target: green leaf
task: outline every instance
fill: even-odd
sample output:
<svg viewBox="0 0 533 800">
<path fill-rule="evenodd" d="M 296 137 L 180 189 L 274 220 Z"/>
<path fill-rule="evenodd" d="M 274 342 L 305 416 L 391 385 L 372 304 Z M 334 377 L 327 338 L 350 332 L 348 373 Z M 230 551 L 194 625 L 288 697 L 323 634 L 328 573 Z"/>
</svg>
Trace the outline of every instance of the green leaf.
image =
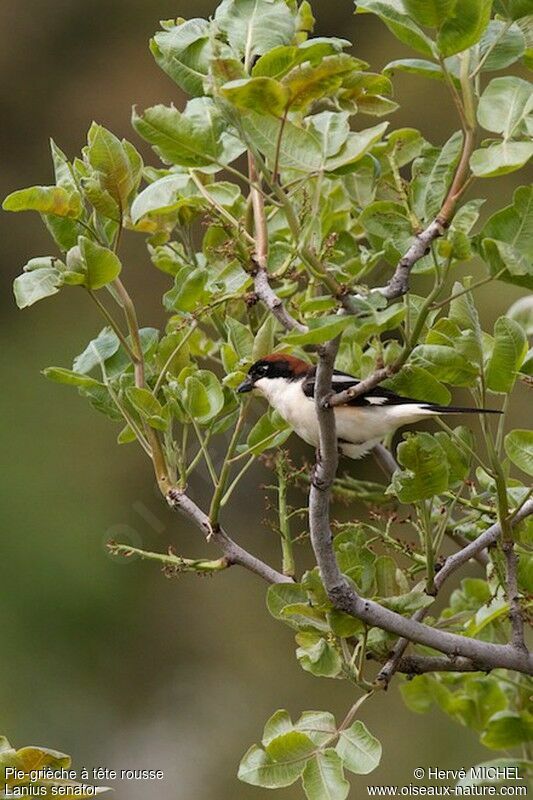
<svg viewBox="0 0 533 800">
<path fill-rule="evenodd" d="M 100 382 L 86 375 L 75 372 L 64 368 L 56 367 L 48 367 L 43 370 L 42 373 L 45 377 L 57 383 L 87 388 L 101 385 Z"/>
<path fill-rule="evenodd" d="M 235 106 L 242 109 L 254 111 L 260 114 L 271 114 L 278 117 L 283 115 L 289 103 L 289 91 L 277 80 L 267 77 L 251 77 L 253 78 L 234 80 L 225 84 L 220 90 L 222 95 Z"/>
<path fill-rule="evenodd" d="M 277 325 L 276 319 L 269 313 L 255 335 L 250 359 L 254 362 L 273 352 L 274 347 L 274 336 Z"/>
<path fill-rule="evenodd" d="M 344 48 L 352 46 L 348 40 L 335 37 L 314 37 L 296 45 L 280 46 L 271 49 L 258 59 L 252 70 L 252 77 L 266 76 L 280 79 L 294 67 L 308 61 L 312 66 L 318 65 L 323 58 L 340 53 Z M 367 65 L 362 62 L 358 61 L 358 66 L 362 68 Z"/>
<path fill-rule="evenodd" d="M 533 431 L 529 430 L 515 430 L 506 435 L 504 442 L 505 450 L 510 460 L 523 471 L 529 475 L 533 475 Z"/>
<path fill-rule="evenodd" d="M 389 62 L 383 70 L 384 74 L 391 76 L 397 72 L 401 72 L 419 75 L 423 77 L 434 79 L 445 82 L 445 75 L 441 67 L 434 62 L 423 59 L 400 59 Z"/>
<path fill-rule="evenodd" d="M 493 274 L 505 269 L 502 279 L 508 282 L 533 288 L 533 270 L 531 266 L 533 259 L 533 188 L 529 186 L 522 186 L 515 191 L 512 204 L 495 213 L 487 222 L 480 236 L 483 255 Z"/>
<path fill-rule="evenodd" d="M 222 154 L 222 145 L 221 136 L 224 126 L 219 113 L 209 98 L 197 98 L 188 102 L 185 112 L 181 113 L 174 107 L 168 107 L 160 104 L 147 109 L 140 115 L 134 110 L 132 120 L 132 124 L 141 137 L 148 141 L 165 162 L 196 168 L 209 166 L 218 161 Z"/>
<path fill-rule="evenodd" d="M 291 785 L 300 777 L 304 767 L 305 761 L 299 761 L 289 766 L 282 764 L 277 766 L 266 752 L 254 744 L 247 752 L 240 763 L 238 773 L 239 780 L 252 785 L 268 788 L 279 788 Z"/>
<path fill-rule="evenodd" d="M 163 416 L 163 408 L 152 392 L 147 389 L 135 387 L 131 387 L 126 390 L 127 397 L 135 408 L 143 417 L 147 419 L 152 416 Z"/>
<path fill-rule="evenodd" d="M 380 599 L 380 604 L 387 608 L 400 614 L 411 615 L 422 608 L 426 608 L 433 604 L 434 598 L 428 595 L 424 592 L 416 588 L 405 594 L 383 598 Z"/>
<path fill-rule="evenodd" d="M 71 765 L 71 757 L 61 752 L 47 748 L 30 746 L 22 748 L 17 751 L 17 756 L 21 764 L 21 768 L 26 772 L 43 769 L 47 767 L 54 769 L 69 769 Z"/>
<path fill-rule="evenodd" d="M 455 436 L 451 436 L 443 431 L 437 432 L 435 437 L 441 446 L 446 456 L 449 468 L 450 486 L 455 483 L 464 481 L 468 476 L 470 470 L 471 460 L 471 456 L 467 446 L 471 451 L 474 446 L 474 442 L 471 432 L 463 426 L 458 426 L 454 431 Z"/>
<path fill-rule="evenodd" d="M 338 743 L 335 749 L 347 769 L 356 774 L 367 774 L 376 769 L 380 762 L 382 753 L 382 746 L 378 739 L 369 732 L 363 722 L 357 720 L 348 729 L 341 732 Z"/>
<path fill-rule="evenodd" d="M 126 372 L 133 374 L 134 368 L 129 354 L 122 344 L 116 353 L 105 361 L 105 368 L 108 378 L 113 378 Z M 159 331 L 154 328 L 140 328 L 139 335 L 141 346 L 145 361 L 151 363 L 157 347 L 159 335 Z M 131 337 L 128 337 L 127 342 L 132 350 L 132 344 Z"/>
<path fill-rule="evenodd" d="M 216 10 L 215 19 L 218 29 L 226 35 L 231 46 L 244 60 L 247 65 L 251 64 L 254 56 L 261 55 L 275 47 L 291 43 L 296 30 L 296 21 L 285 0 L 223 0 Z"/>
<path fill-rule="evenodd" d="M 398 393 L 402 396 L 440 405 L 448 405 L 451 400 L 451 394 L 449 390 L 426 369 L 415 364 L 407 363 L 395 377 L 383 384 L 387 387 Z"/>
<path fill-rule="evenodd" d="M 310 131 L 300 127 L 288 119 L 284 126 L 279 153 L 279 166 L 283 169 L 289 169 L 307 173 L 320 169 L 322 162 L 321 147 L 318 138 Z M 263 116 L 252 111 L 241 120 L 245 134 L 267 159 L 272 167 L 276 157 L 280 131 L 281 121 L 268 117 Z"/>
<path fill-rule="evenodd" d="M 204 95 L 204 81 L 208 74 L 209 68 L 209 61 L 212 54 L 210 39 L 210 25 L 208 21 L 203 19 L 192 19 L 175 25 L 157 33 L 150 43 L 150 49 L 157 63 L 170 78 L 188 94 L 194 96 Z"/>
<path fill-rule="evenodd" d="M 429 27 L 438 28 L 452 16 L 457 0 L 402 0 L 406 10 L 418 24 Z"/>
<path fill-rule="evenodd" d="M 509 28 L 504 20 L 492 19 L 489 24 L 479 43 L 479 60 L 484 59 L 481 71 L 492 71 L 504 69 L 512 64 L 524 54 L 526 46 L 525 37 L 519 25 L 514 23 Z"/>
<path fill-rule="evenodd" d="M 278 447 L 285 442 L 291 433 L 291 430 L 286 424 L 275 417 L 271 412 L 266 412 L 258 421 L 251 430 L 247 438 L 246 449 L 250 450 L 252 454 L 258 455 L 268 449 Z"/>
<path fill-rule="evenodd" d="M 308 800 L 345 800 L 349 794 L 350 786 L 344 776 L 343 762 L 334 749 L 327 749 L 316 753 L 307 763 L 302 778 L 304 791 Z"/>
<path fill-rule="evenodd" d="M 187 198 L 198 194 L 190 175 L 183 173 L 177 173 L 164 176 L 150 184 L 141 192 L 137 196 L 131 205 L 131 217 L 134 224 L 147 214 L 155 212 L 160 214 L 169 213 L 179 208 L 180 201 L 183 197 Z"/>
<path fill-rule="evenodd" d="M 90 164 L 97 173 L 102 186 L 115 200 L 123 211 L 127 207 L 130 196 L 138 184 L 141 176 L 142 162 L 137 152 L 131 144 L 121 141 L 103 126 L 93 123 L 89 131 L 88 138 L 87 157 Z"/>
<path fill-rule="evenodd" d="M 30 306 L 42 299 L 53 295 L 57 293 L 63 284 L 63 276 L 61 271 L 54 267 L 43 267 L 38 269 L 25 272 L 15 279 L 13 285 L 14 296 L 18 307 L 22 309 Z"/>
<path fill-rule="evenodd" d="M 282 615 L 283 609 L 288 606 L 300 603 L 305 603 L 309 600 L 307 594 L 300 584 L 277 584 L 268 588 L 266 601 L 268 610 L 272 616 L 279 620 L 286 621 Z"/>
<path fill-rule="evenodd" d="M 295 111 L 306 112 L 314 101 L 326 97 L 339 89 L 343 81 L 343 77 L 352 72 L 357 63 L 350 55 L 340 53 L 335 55 L 327 56 L 317 65 L 306 63 L 297 66 L 284 76 L 281 82 L 288 94 L 288 99 L 285 104 Z"/>
<path fill-rule="evenodd" d="M 363 157 L 372 147 L 375 143 L 379 141 L 385 132 L 389 124 L 388 122 L 384 122 L 377 125 L 358 132 L 350 132 L 345 143 L 338 153 L 326 160 L 325 164 L 325 168 L 328 172 L 342 175 L 352 170 L 353 165 L 360 161 Z"/>
<path fill-rule="evenodd" d="M 295 729 L 304 733 L 318 746 L 322 746 L 336 734 L 336 724 L 334 716 L 330 712 L 312 711 L 304 711 L 295 725 Z"/>
<path fill-rule="evenodd" d="M 241 761 L 238 774 L 239 779 L 249 784 L 266 788 L 279 788 L 288 786 L 295 782 L 304 770 L 307 759 L 313 752 L 315 747 L 311 739 L 303 733 L 293 730 L 282 734 L 269 741 L 264 751 L 256 745 L 252 746 Z"/>
<path fill-rule="evenodd" d="M 411 357 L 415 364 L 431 372 L 437 380 L 459 386 L 468 386 L 474 383 L 479 371 L 477 367 L 466 359 L 461 353 L 451 347 L 438 344 L 431 344 L 427 345 L 420 345 L 415 348 Z"/>
<path fill-rule="evenodd" d="M 216 417 L 224 407 L 224 397 L 222 388 L 214 373 L 206 370 L 198 370 L 195 374 L 186 378 L 183 396 L 183 403 L 191 417 L 201 424 L 206 424 Z"/>
<path fill-rule="evenodd" d="M 448 57 L 465 50 L 478 42 L 485 30 L 490 20 L 492 4 L 492 0 L 460 0 L 460 2 L 454 2 L 453 6 L 439 25 L 437 39 L 437 46 L 441 56 Z M 421 4 L 426 0 L 412 0 Z M 446 3 L 438 3 L 442 7 Z"/>
<path fill-rule="evenodd" d="M 290 762 L 296 760 L 307 757 L 315 749 L 312 740 L 305 734 L 299 731 L 289 731 L 278 736 L 271 740 L 265 748 L 267 753 L 278 763 Z"/>
<path fill-rule="evenodd" d="M 461 132 L 455 132 L 441 148 L 432 148 L 413 163 L 413 178 L 410 191 L 415 213 L 422 220 L 428 222 L 434 218 L 438 212 L 447 191 L 461 151 L 463 136 Z"/>
<path fill-rule="evenodd" d="M 316 676 L 334 678 L 338 677 L 342 669 L 342 659 L 336 648 L 325 639 L 321 637 L 318 639 L 298 648 L 296 652 L 297 659 L 304 670 Z"/>
<path fill-rule="evenodd" d="M 111 250 L 96 243 L 84 236 L 79 236 L 79 245 L 82 257 L 86 267 L 87 273 L 86 285 L 89 289 L 94 290 L 98 289 L 112 282 L 121 273 L 121 264 L 119 259 Z"/>
<path fill-rule="evenodd" d="M 176 276 L 175 280 L 174 287 L 163 296 L 164 307 L 168 310 L 173 310 L 181 312 L 189 312 L 194 310 L 197 305 L 205 300 L 210 295 L 206 290 L 206 286 L 209 276 L 209 272 L 203 266 L 199 266 L 191 270 L 190 266 L 183 266 Z"/>
<path fill-rule="evenodd" d="M 295 603 L 284 607 L 280 615 L 280 619 L 296 629 L 311 636 L 316 638 L 317 633 L 327 633 L 329 630 L 325 615 L 317 608 L 311 605 L 307 602 L 303 603 Z M 316 643 L 316 639 L 314 638 L 312 644 Z"/>
<path fill-rule="evenodd" d="M 533 718 L 525 712 L 521 715 L 510 711 L 499 711 L 491 718 L 485 731 L 481 737 L 481 743 L 492 749 L 508 749 L 533 740 Z"/>
<path fill-rule="evenodd" d="M 506 317 L 501 317 L 495 322 L 494 333 L 494 347 L 486 371 L 487 387 L 494 392 L 505 393 L 510 392 L 514 385 L 518 371 L 527 352 L 527 341 L 523 330 L 517 322 Z"/>
<path fill-rule="evenodd" d="M 324 317 L 312 318 L 308 320 L 309 331 L 304 333 L 292 332 L 285 336 L 285 341 L 293 345 L 316 344 L 322 343 L 335 337 L 353 323 L 353 319 L 349 317 L 340 317 L 336 315 L 329 315 Z"/>
<path fill-rule="evenodd" d="M 527 116 L 531 116 L 533 111 L 532 92 L 532 87 L 529 82 L 516 76 L 505 76 L 492 79 L 480 98 L 477 113 L 478 121 L 482 127 L 489 131 L 501 133 L 505 141 L 521 132 L 523 124 Z"/>
<path fill-rule="evenodd" d="M 426 56 L 432 57 L 433 49 L 431 40 L 403 9 L 403 4 L 390 0 L 364 0 L 357 3 L 357 13 L 363 13 L 367 12 L 376 14 L 399 40 Z"/>
<path fill-rule="evenodd" d="M 503 141 L 505 142 L 493 144 L 488 147 L 475 150 L 470 159 L 470 166 L 474 175 L 478 177 L 495 177 L 516 171 L 526 164 L 533 155 L 533 143 L 529 142 Z"/>
<path fill-rule="evenodd" d="M 336 155 L 347 140 L 350 132 L 349 119 L 349 112 L 338 112 L 324 111 L 310 116 L 309 123 L 320 138 L 324 162 L 329 157 Z"/>
<path fill-rule="evenodd" d="M 425 675 L 419 675 L 401 684 L 400 689 L 405 705 L 412 711 L 416 713 L 427 713 L 431 707 L 433 702 L 433 695 L 430 684 L 430 679 Z"/>
<path fill-rule="evenodd" d="M 399 590 L 396 578 L 396 565 L 394 559 L 389 556 L 379 556 L 376 560 L 375 564 L 376 578 L 377 595 L 381 597 L 386 597 L 398 594 Z"/>
<path fill-rule="evenodd" d="M 448 464 L 441 447 L 437 440 L 431 434 L 423 432 L 415 435 L 408 435 L 406 439 L 397 446 L 397 458 L 399 462 L 405 469 L 394 472 L 390 489 L 404 504 L 430 498 L 448 489 L 449 473 Z"/>
<path fill-rule="evenodd" d="M 230 343 L 240 359 L 247 361 L 251 361 L 254 342 L 254 338 L 252 333 L 248 327 L 239 321 L 229 316 L 228 316 L 225 322 L 229 340 Z"/>
<path fill-rule="evenodd" d="M 47 215 L 54 215 L 58 217 L 78 218 L 82 212 L 81 199 L 79 193 L 59 186 L 35 186 L 16 191 L 7 196 L 3 202 L 2 207 L 5 211 L 19 212 L 32 210 Z"/>
<path fill-rule="evenodd" d="M 111 328 L 107 327 L 100 332 L 96 338 L 89 343 L 84 351 L 74 359 L 73 366 L 73 370 L 78 373 L 87 374 L 98 365 L 102 366 L 106 360 L 116 353 L 119 348 L 120 344 L 118 337 Z"/>
<path fill-rule="evenodd" d="M 265 724 L 262 740 L 262 743 L 265 747 L 274 739 L 285 733 L 292 731 L 294 728 L 290 715 L 286 710 L 280 709 L 273 714 Z"/>
</svg>

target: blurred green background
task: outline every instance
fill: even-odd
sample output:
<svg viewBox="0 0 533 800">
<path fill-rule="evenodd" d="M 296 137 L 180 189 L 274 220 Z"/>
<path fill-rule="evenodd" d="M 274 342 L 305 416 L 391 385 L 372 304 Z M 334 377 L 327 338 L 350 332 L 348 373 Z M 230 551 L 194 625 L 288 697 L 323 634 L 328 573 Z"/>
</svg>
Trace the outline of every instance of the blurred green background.
<svg viewBox="0 0 533 800">
<path fill-rule="evenodd" d="M 29 257 L 54 253 L 39 216 L 0 214 L 3 344 L 1 352 L 3 384 L 0 399 L 3 453 L 0 636 L 0 729 L 15 745 L 42 744 L 72 753 L 76 765 L 163 769 L 166 780 L 156 784 L 133 783 L 116 785 L 118 800 L 144 798 L 221 800 L 270 796 L 236 781 L 236 768 L 243 751 L 260 736 L 264 720 L 279 706 L 297 714 L 306 708 L 331 709 L 341 718 L 355 697 L 348 684 L 313 678 L 298 667 L 290 631 L 267 616 L 264 584 L 235 569 L 211 579 L 166 580 L 153 565 L 116 561 L 106 554 L 105 543 L 110 537 L 163 551 L 171 542 L 182 554 L 193 556 L 208 552 L 197 533 L 165 508 L 154 487 L 149 465 L 132 446 L 117 448 L 113 425 L 86 406 L 74 391 L 46 382 L 38 372 L 49 364 L 66 366 L 102 325 L 82 293 L 67 291 L 22 313 L 15 310 L 10 285 Z M 146 45 L 160 18 L 209 15 L 215 8 L 215 0 L 26 0 L 23 5 L 0 4 L 0 194 L 30 184 L 51 182 L 48 139 L 51 135 L 71 157 L 79 152 L 92 119 L 135 141 L 149 164 L 156 160 L 129 129 L 131 104 L 182 103 L 178 90 L 154 63 Z M 486 755 L 471 734 L 439 715 L 416 716 L 404 709 L 396 686 L 364 707 L 363 718 L 384 744 L 383 765 L 371 777 L 354 780 L 354 797 L 369 783 L 410 783 L 414 766 L 467 767 Z M 373 16 L 353 16 L 349 0 L 320 0 L 314 4 L 320 34 L 345 36 L 355 42 L 355 54 L 377 67 L 408 53 Z M 441 85 L 413 77 L 398 77 L 395 94 L 403 108 L 392 117 L 393 126 L 418 126 L 427 138 L 441 143 L 455 127 L 454 110 Z M 254 523 L 266 475 L 259 466 L 226 514 L 229 529 L 250 548 L 275 561 L 276 541 L 267 527 Z M 126 279 L 139 306 L 142 325 L 162 324 L 158 295 L 167 281 L 150 266 L 141 236 L 125 243 Z M 486 323 L 492 323 L 521 293 L 509 286 L 490 284 L 477 293 Z M 520 178 L 512 176 L 489 182 L 489 209 L 507 203 Z M 520 389 L 509 419 L 517 424 L 527 411 Z M 375 475 L 368 459 L 351 467 L 359 476 Z M 204 481 L 200 474 L 192 488 L 201 501 Z M 292 787 L 279 796 L 299 798 L 301 789 Z"/>
</svg>

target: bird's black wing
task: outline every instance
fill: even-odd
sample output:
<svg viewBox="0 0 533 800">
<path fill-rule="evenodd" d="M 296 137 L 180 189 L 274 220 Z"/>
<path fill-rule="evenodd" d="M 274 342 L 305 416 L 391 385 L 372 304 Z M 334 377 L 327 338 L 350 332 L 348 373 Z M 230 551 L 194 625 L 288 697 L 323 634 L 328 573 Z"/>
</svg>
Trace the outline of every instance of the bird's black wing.
<svg viewBox="0 0 533 800">
<path fill-rule="evenodd" d="M 401 397 L 392 391 L 380 385 L 350 400 L 347 405 L 368 407 L 369 406 L 385 406 L 418 403 L 423 402 L 412 398 Z M 351 375 L 335 370 L 333 374 L 332 383 L 332 391 L 337 394 L 355 386 L 361 382 Z M 304 382 L 303 387 L 304 394 L 308 397 L 314 398 L 316 378 L 316 370 L 312 370 Z"/>
</svg>

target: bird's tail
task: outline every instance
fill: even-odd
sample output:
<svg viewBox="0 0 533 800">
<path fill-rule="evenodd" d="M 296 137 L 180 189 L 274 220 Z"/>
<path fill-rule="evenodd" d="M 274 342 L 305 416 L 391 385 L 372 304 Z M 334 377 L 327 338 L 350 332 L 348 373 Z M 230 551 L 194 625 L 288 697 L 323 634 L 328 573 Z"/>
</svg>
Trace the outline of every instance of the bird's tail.
<svg viewBox="0 0 533 800">
<path fill-rule="evenodd" d="M 450 406 L 446 406 L 428 403 L 424 406 L 427 410 L 437 414 L 458 413 L 496 414 L 502 414 L 502 411 L 495 409 L 478 408 L 470 407 Z"/>
</svg>

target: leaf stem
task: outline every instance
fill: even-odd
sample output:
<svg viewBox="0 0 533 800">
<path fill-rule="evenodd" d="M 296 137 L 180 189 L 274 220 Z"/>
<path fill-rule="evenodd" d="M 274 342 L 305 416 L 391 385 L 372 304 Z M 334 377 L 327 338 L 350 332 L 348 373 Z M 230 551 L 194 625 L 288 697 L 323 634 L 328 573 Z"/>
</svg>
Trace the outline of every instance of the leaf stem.
<svg viewBox="0 0 533 800">
<path fill-rule="evenodd" d="M 208 515 L 210 523 L 213 527 L 218 524 L 219 514 L 231 468 L 231 460 L 239 441 L 240 434 L 244 425 L 248 402 L 244 402 L 240 407 L 239 416 L 236 423 L 219 476 L 215 480 L 215 490 L 213 494 Z"/>
<path fill-rule="evenodd" d="M 126 338 L 122 332 L 119 326 L 103 303 L 101 301 L 93 290 L 87 289 L 88 294 L 97 306 L 104 317 L 117 336 L 122 345 L 126 351 L 132 362 L 135 360 L 135 356 Z"/>
<path fill-rule="evenodd" d="M 111 283 L 122 306 L 126 320 L 132 345 L 132 358 L 134 369 L 135 385 L 139 388 L 146 388 L 144 357 L 135 306 L 121 279 L 117 278 Z M 169 475 L 168 468 L 161 441 L 157 432 L 147 424 L 145 424 L 145 434 L 151 449 L 155 473 L 161 493 L 165 496 L 174 481 Z"/>
<path fill-rule="evenodd" d="M 279 529 L 281 537 L 282 559 L 282 573 L 290 577 L 294 578 L 296 574 L 296 568 L 293 550 L 293 544 L 288 513 L 287 496 L 287 462 L 283 451 L 280 451 L 276 460 L 276 470 L 278 481 L 277 491 L 278 497 L 278 507 Z"/>
</svg>

